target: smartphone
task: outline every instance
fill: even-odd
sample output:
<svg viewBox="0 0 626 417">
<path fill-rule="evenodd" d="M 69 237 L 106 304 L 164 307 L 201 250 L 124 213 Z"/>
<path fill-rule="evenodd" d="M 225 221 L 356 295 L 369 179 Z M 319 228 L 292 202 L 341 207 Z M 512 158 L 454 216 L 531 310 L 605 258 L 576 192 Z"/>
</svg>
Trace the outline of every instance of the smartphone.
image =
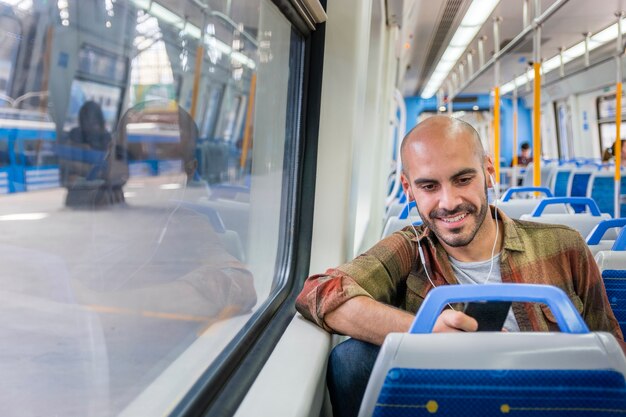
<svg viewBox="0 0 626 417">
<path fill-rule="evenodd" d="M 476 319 L 478 323 L 478 331 L 501 331 L 511 306 L 511 302 L 501 301 L 490 301 L 488 302 L 470 302 L 465 305 L 464 313 Z"/>
</svg>

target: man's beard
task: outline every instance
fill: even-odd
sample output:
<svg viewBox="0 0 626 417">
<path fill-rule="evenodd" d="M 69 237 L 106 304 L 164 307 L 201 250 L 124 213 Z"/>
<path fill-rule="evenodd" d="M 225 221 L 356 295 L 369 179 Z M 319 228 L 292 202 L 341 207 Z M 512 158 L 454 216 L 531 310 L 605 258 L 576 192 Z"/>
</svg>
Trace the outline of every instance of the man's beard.
<svg viewBox="0 0 626 417">
<path fill-rule="evenodd" d="M 432 210 L 426 217 L 418 210 L 423 222 L 437 237 L 441 241 L 451 247 L 460 247 L 465 246 L 472 242 L 478 232 L 484 221 L 488 210 L 488 205 L 486 201 L 487 189 L 485 186 L 485 198 L 481 203 L 480 209 L 471 203 L 463 203 L 456 206 L 453 210 L 449 210 L 437 208 Z M 472 229 L 461 235 L 463 229 L 468 226 L 463 224 L 463 227 L 454 229 L 447 229 L 443 233 L 437 225 L 437 218 L 453 216 L 463 212 L 467 213 L 467 216 L 471 216 L 475 218 L 475 223 Z"/>
</svg>

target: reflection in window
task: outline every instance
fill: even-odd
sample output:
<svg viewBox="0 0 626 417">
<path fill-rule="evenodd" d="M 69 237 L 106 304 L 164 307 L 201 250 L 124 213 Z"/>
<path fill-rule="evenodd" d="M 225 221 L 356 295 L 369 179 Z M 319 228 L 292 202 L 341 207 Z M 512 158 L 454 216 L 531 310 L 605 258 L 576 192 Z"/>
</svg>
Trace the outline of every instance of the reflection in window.
<svg viewBox="0 0 626 417">
<path fill-rule="evenodd" d="M 138 10 L 137 15 L 136 37 L 133 44 L 138 52 L 131 65 L 131 87 L 133 92 L 130 98 L 132 103 L 158 99 L 174 99 L 173 75 L 170 61 L 167 55 L 166 48 L 157 18 Z"/>
<path fill-rule="evenodd" d="M 9 3 L 14 21 L 0 20 L 0 34 L 22 28 L 28 48 L 0 42 L 1 57 L 11 67 L 2 85 L 13 95 L 0 110 L 1 123 L 12 126 L 11 134 L 0 133 L 0 298 L 0 339 L 7 341 L 0 359 L 3 382 L 0 415 L 129 416 L 166 414 L 247 324 L 253 313 L 262 311 L 284 281 L 280 274 L 289 228 L 283 214 L 290 198 L 289 169 L 295 141 L 301 81 L 302 41 L 271 0 L 232 2 L 232 14 L 216 7 L 202 13 L 195 1 L 167 2 L 169 9 L 157 0 L 77 1 L 36 3 L 37 13 L 24 13 L 27 2 Z M 194 74 L 203 21 L 206 25 L 199 74 Z M 262 62 L 257 48 L 259 33 L 264 34 Z M 66 27 L 61 11 L 72 19 Z"/>
</svg>

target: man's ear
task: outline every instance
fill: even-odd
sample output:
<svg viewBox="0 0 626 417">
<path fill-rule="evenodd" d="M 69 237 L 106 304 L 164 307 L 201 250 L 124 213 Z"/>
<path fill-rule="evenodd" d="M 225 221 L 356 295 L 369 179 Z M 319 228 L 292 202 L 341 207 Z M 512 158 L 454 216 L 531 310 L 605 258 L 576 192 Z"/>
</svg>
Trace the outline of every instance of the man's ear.
<svg viewBox="0 0 626 417">
<path fill-rule="evenodd" d="M 412 195 L 410 188 L 410 183 L 404 173 L 402 173 L 400 178 L 401 180 L 401 186 L 402 184 L 403 191 L 407 196 L 407 200 L 410 201 L 409 197 Z"/>
<path fill-rule="evenodd" d="M 494 167 L 492 158 L 488 155 L 485 155 L 484 164 L 483 169 L 484 167 L 485 173 L 485 178 L 489 178 L 491 176 L 495 176 L 495 167 Z M 488 184 L 488 186 L 493 186 L 493 184 Z"/>
</svg>

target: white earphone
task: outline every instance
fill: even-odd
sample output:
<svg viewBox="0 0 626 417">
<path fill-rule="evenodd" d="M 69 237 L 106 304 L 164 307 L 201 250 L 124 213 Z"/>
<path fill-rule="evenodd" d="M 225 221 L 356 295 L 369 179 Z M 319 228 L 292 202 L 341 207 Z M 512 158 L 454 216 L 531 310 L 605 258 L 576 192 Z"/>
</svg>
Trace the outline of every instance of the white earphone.
<svg viewBox="0 0 626 417">
<path fill-rule="evenodd" d="M 491 254 L 491 263 L 489 271 L 487 278 L 484 283 L 488 283 L 491 277 L 493 266 L 494 260 L 495 250 L 497 243 L 499 232 L 499 228 L 497 206 L 498 201 L 500 197 L 500 191 L 499 184 L 495 182 L 493 175 L 489 174 L 490 179 L 494 190 L 494 201 L 495 215 L 496 229 L 494 241 Z"/>
<path fill-rule="evenodd" d="M 489 179 L 490 177 L 491 183 L 494 191 L 494 195 L 496 202 L 500 197 L 500 190 L 499 183 L 495 182 L 493 175 L 489 174 Z"/>
</svg>

